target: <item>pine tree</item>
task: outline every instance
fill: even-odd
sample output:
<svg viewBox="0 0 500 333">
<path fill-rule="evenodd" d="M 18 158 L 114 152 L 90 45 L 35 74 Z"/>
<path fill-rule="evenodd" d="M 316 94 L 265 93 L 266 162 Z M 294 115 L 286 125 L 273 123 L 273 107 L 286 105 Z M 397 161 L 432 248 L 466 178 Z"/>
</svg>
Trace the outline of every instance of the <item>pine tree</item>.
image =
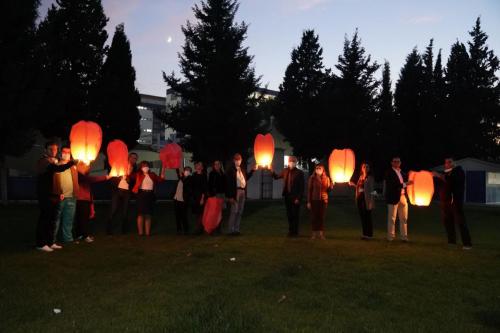
<svg viewBox="0 0 500 333">
<path fill-rule="evenodd" d="M 328 120 L 324 111 L 329 112 L 320 106 L 320 98 L 327 76 L 322 61 L 322 49 L 319 43 L 319 38 L 312 29 L 303 32 L 300 45 L 292 50 L 290 63 L 287 67 L 283 81 L 280 87 L 278 98 L 278 106 L 276 114 L 277 127 L 294 148 L 294 153 L 306 161 L 316 158 L 321 159 L 327 152 L 325 146 L 328 140 L 323 136 L 328 133 Z"/>
<path fill-rule="evenodd" d="M 192 152 L 194 159 L 208 162 L 214 159 L 227 160 L 236 152 L 246 154 L 260 128 L 260 120 L 255 110 L 258 99 L 253 95 L 258 87 L 260 78 L 256 77 L 252 63 L 253 57 L 248 54 L 248 48 L 243 46 L 247 31 L 247 26 L 244 22 L 239 24 L 234 22 L 239 5 L 236 0 L 207 0 L 193 7 L 196 23 L 189 22 L 182 28 L 185 38 L 182 54 L 179 55 L 181 71 L 184 81 L 172 74 L 168 76 L 164 74 L 164 80 L 181 99 L 181 103 L 174 107 L 164 118 L 165 122 L 183 136 L 181 142 L 187 150 Z"/>
<path fill-rule="evenodd" d="M 361 41 L 358 36 L 357 28 L 352 39 L 345 38 L 343 52 L 338 59 L 338 64 L 335 66 L 340 73 L 335 79 L 333 96 L 335 96 L 331 108 L 333 114 L 332 131 L 335 135 L 335 139 L 332 140 L 336 147 L 348 147 L 353 148 L 361 159 L 373 157 L 368 153 L 374 150 L 367 144 L 375 136 L 376 108 L 376 95 L 379 82 L 374 78 L 374 74 L 380 66 L 375 62 L 372 63 L 370 55 L 366 55 L 364 47 L 361 46 Z M 363 129 L 359 131 L 353 131 L 351 126 L 359 126 Z"/>
<path fill-rule="evenodd" d="M 135 146 L 140 135 L 140 115 L 137 107 L 140 102 L 140 96 L 138 91 L 135 86 L 135 70 L 132 64 L 132 56 L 130 48 L 130 44 L 125 33 L 123 24 L 119 24 L 116 28 L 107 57 L 102 68 L 96 91 L 95 106 L 98 111 L 97 120 L 102 127 L 104 137 L 103 144 L 104 148 L 108 142 L 115 139 L 119 139 L 123 141 L 131 148 Z"/>
<path fill-rule="evenodd" d="M 500 159 L 500 146 L 497 141 L 500 136 L 500 128 L 498 125 L 500 122 L 500 90 L 499 79 L 495 74 L 500 68 L 499 59 L 487 45 L 488 36 L 481 28 L 480 18 L 478 17 L 472 30 L 469 33 L 472 39 L 468 43 L 470 63 L 472 94 L 474 109 L 480 121 L 477 127 L 475 151 L 477 156 L 487 159 Z"/>
<path fill-rule="evenodd" d="M 46 18 L 42 21 L 39 27 L 39 56 L 42 61 L 42 70 L 46 91 L 42 107 L 43 111 L 38 118 L 40 126 L 44 135 L 51 136 L 67 137 L 72 124 L 82 119 L 95 120 L 96 112 L 90 102 L 95 92 L 95 87 L 103 62 L 106 51 L 105 43 L 108 35 L 104 29 L 108 20 L 103 11 L 101 0 L 57 0 L 57 6 L 53 5 L 49 8 Z"/>
</svg>

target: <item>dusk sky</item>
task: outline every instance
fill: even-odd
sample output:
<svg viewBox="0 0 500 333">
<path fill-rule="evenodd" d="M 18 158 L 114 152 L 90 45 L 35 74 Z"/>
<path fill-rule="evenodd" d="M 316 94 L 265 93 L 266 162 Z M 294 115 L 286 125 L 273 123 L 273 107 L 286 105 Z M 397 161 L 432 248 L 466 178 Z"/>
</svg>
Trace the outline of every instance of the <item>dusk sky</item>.
<svg viewBox="0 0 500 333">
<path fill-rule="evenodd" d="M 255 55 L 254 64 L 257 75 L 262 75 L 262 84 L 277 90 L 289 61 L 292 48 L 298 46 L 303 29 L 314 29 L 319 36 L 324 52 L 324 65 L 333 69 L 342 50 L 345 35 L 351 36 L 357 27 L 364 47 L 374 60 L 382 64 L 386 58 L 391 65 L 393 83 L 396 81 L 406 56 L 415 45 L 422 52 L 429 42 L 430 38 L 434 38 L 435 52 L 442 48 L 445 64 L 452 43 L 458 40 L 465 42 L 469 39 L 468 32 L 472 27 L 477 17 L 481 16 L 483 30 L 489 35 L 488 44 L 500 56 L 500 0 L 422 0 L 416 1 L 394 0 L 240 0 L 240 7 L 237 17 L 237 22 L 244 21 L 249 24 L 247 44 L 250 54 Z M 178 54 L 184 39 L 181 29 L 188 19 L 193 22 L 192 6 L 200 1 L 190 0 L 103 0 L 105 12 L 109 19 L 107 28 L 110 42 L 116 25 L 123 22 L 131 44 L 134 65 L 137 75 L 136 85 L 141 93 L 164 96 L 166 87 L 162 77 L 162 71 L 179 73 Z M 54 0 L 42 0 L 39 17 L 44 18 L 48 7 Z M 382 75 L 380 69 L 376 76 Z"/>
</svg>

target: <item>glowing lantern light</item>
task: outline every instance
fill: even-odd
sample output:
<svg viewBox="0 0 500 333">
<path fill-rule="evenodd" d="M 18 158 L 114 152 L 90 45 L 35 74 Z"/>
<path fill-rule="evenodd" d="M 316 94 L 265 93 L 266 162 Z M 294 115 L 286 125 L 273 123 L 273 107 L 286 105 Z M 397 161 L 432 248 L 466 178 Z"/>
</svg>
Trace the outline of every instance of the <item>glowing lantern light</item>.
<svg viewBox="0 0 500 333">
<path fill-rule="evenodd" d="M 254 144 L 254 153 L 255 159 L 257 166 L 266 168 L 271 166 L 273 160 L 274 152 L 274 142 L 273 138 L 271 134 L 261 135 L 263 134 L 258 134 L 255 139 Z"/>
<path fill-rule="evenodd" d="M 413 185 L 408 185 L 406 190 L 411 204 L 418 206 L 428 206 L 432 200 L 434 189 L 433 176 L 431 172 L 427 171 L 422 171 L 416 172 L 410 171 L 409 176 L 409 181 L 413 181 Z"/>
<path fill-rule="evenodd" d="M 354 152 L 350 149 L 334 149 L 329 157 L 329 167 L 330 177 L 333 182 L 338 183 L 344 183 L 349 182 L 354 172 L 355 168 L 355 156 Z"/>
<path fill-rule="evenodd" d="M 108 144 L 107 149 L 107 154 L 109 163 L 111 167 L 111 171 L 110 171 L 109 175 L 113 177 L 117 177 L 127 175 L 129 170 L 128 153 L 128 149 L 126 145 L 123 141 L 119 140 L 113 140 Z"/>
<path fill-rule="evenodd" d="M 72 154 L 74 158 L 83 162 L 88 165 L 91 161 L 95 160 L 100 150 L 102 139 L 102 131 L 100 127 L 97 123 L 89 121 L 80 121 L 72 126 L 70 134 L 70 146 Z"/>
<path fill-rule="evenodd" d="M 160 158 L 162 162 L 164 168 L 169 169 L 176 169 L 181 167 L 182 161 L 182 149 L 177 143 L 171 143 L 166 145 L 161 149 L 160 154 Z"/>
</svg>

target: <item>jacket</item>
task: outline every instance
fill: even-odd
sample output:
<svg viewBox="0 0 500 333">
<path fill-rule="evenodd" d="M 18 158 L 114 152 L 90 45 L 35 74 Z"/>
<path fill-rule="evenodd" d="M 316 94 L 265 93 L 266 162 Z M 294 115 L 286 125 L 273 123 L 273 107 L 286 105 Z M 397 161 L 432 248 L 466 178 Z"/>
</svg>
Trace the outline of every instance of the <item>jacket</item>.
<svg viewBox="0 0 500 333">
<path fill-rule="evenodd" d="M 374 180 L 373 176 L 367 176 L 363 182 L 360 178 L 358 181 L 356 187 L 355 197 L 356 199 L 360 196 L 363 195 L 365 200 L 366 206 L 367 209 L 370 210 L 374 208 L 374 199 L 372 193 L 374 190 Z M 361 186 L 363 189 L 363 191 L 360 191 Z"/>
<path fill-rule="evenodd" d="M 37 175 L 37 194 L 39 199 L 48 197 L 56 195 L 54 187 L 54 174 L 57 172 L 62 172 L 66 170 L 74 165 L 74 161 L 71 161 L 66 164 L 62 165 L 58 165 L 52 162 L 50 157 L 44 156 L 38 160 L 36 165 Z"/>
<path fill-rule="evenodd" d="M 92 184 L 93 183 L 105 181 L 108 178 L 105 176 L 94 176 L 86 175 L 79 173 L 78 176 L 78 184 L 79 182 L 78 192 L 76 197 L 78 201 L 92 201 L 91 183 Z"/>
<path fill-rule="evenodd" d="M 324 174 L 321 176 L 314 174 L 309 177 L 308 184 L 307 198 L 307 202 L 316 201 L 322 201 L 326 203 L 328 202 L 328 192 L 330 189 L 332 184 L 330 178 Z"/>
<path fill-rule="evenodd" d="M 228 168 L 225 176 L 226 182 L 226 186 L 225 190 L 227 199 L 236 199 L 237 187 L 237 170 L 234 164 Z M 241 171 L 244 177 L 247 182 L 247 186 L 245 188 L 245 192 L 248 186 L 248 180 L 253 176 L 254 170 L 250 170 L 247 174 L 245 167 L 241 166 Z"/>
<path fill-rule="evenodd" d="M 133 193 L 138 193 L 144 179 L 145 179 L 145 174 L 141 171 L 139 171 L 135 173 L 135 182 L 134 186 L 132 190 Z M 164 178 L 157 175 L 153 172 L 148 172 L 149 177 L 150 177 L 154 184 L 155 187 L 159 182 L 163 182 Z"/>
<path fill-rule="evenodd" d="M 291 169 L 285 168 L 280 174 L 276 174 L 273 170 L 273 179 L 283 179 L 283 188 L 282 195 L 293 200 L 297 200 L 301 201 L 304 194 L 305 187 L 304 174 L 300 169 L 296 168 Z M 292 188 L 288 189 L 287 183 L 290 182 Z"/>
<path fill-rule="evenodd" d="M 398 176 L 394 170 L 391 168 L 386 172 L 384 180 L 385 190 L 385 195 L 386 203 L 393 205 L 397 204 L 400 200 L 401 196 L 401 192 L 405 186 L 400 181 Z M 403 182 L 407 182 L 407 175 L 401 171 Z"/>
</svg>

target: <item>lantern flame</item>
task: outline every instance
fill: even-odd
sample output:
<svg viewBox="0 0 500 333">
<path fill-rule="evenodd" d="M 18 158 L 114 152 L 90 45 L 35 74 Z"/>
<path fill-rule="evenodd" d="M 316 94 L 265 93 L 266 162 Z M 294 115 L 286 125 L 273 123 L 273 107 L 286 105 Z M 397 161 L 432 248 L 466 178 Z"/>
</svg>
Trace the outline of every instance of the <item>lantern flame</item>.
<svg viewBox="0 0 500 333">
<path fill-rule="evenodd" d="M 128 174 L 129 170 L 128 153 L 128 149 L 126 145 L 123 141 L 119 140 L 113 140 L 108 144 L 107 149 L 108 160 L 111 167 L 110 176 L 115 177 L 124 176 Z"/>
<path fill-rule="evenodd" d="M 434 186 L 432 173 L 428 171 L 417 171 L 419 172 L 410 171 L 409 176 L 409 181 L 413 181 L 413 185 L 408 185 L 406 190 L 411 204 L 418 206 L 429 206 L 432 200 L 434 192 Z"/>
<path fill-rule="evenodd" d="M 72 126 L 70 134 L 70 146 L 72 154 L 74 158 L 83 162 L 88 165 L 95 160 L 100 150 L 102 139 L 102 131 L 100 127 L 97 123 L 89 121 L 80 121 Z"/>
<path fill-rule="evenodd" d="M 355 166 L 355 156 L 354 152 L 350 149 L 334 149 L 329 157 L 329 168 L 330 176 L 333 182 L 338 183 L 344 183 L 349 182 L 354 172 Z"/>
<path fill-rule="evenodd" d="M 254 154 L 256 163 L 258 167 L 269 168 L 272 164 L 274 153 L 274 149 L 275 149 L 273 136 L 269 133 L 265 135 L 259 134 L 255 137 L 254 146 Z"/>
</svg>

